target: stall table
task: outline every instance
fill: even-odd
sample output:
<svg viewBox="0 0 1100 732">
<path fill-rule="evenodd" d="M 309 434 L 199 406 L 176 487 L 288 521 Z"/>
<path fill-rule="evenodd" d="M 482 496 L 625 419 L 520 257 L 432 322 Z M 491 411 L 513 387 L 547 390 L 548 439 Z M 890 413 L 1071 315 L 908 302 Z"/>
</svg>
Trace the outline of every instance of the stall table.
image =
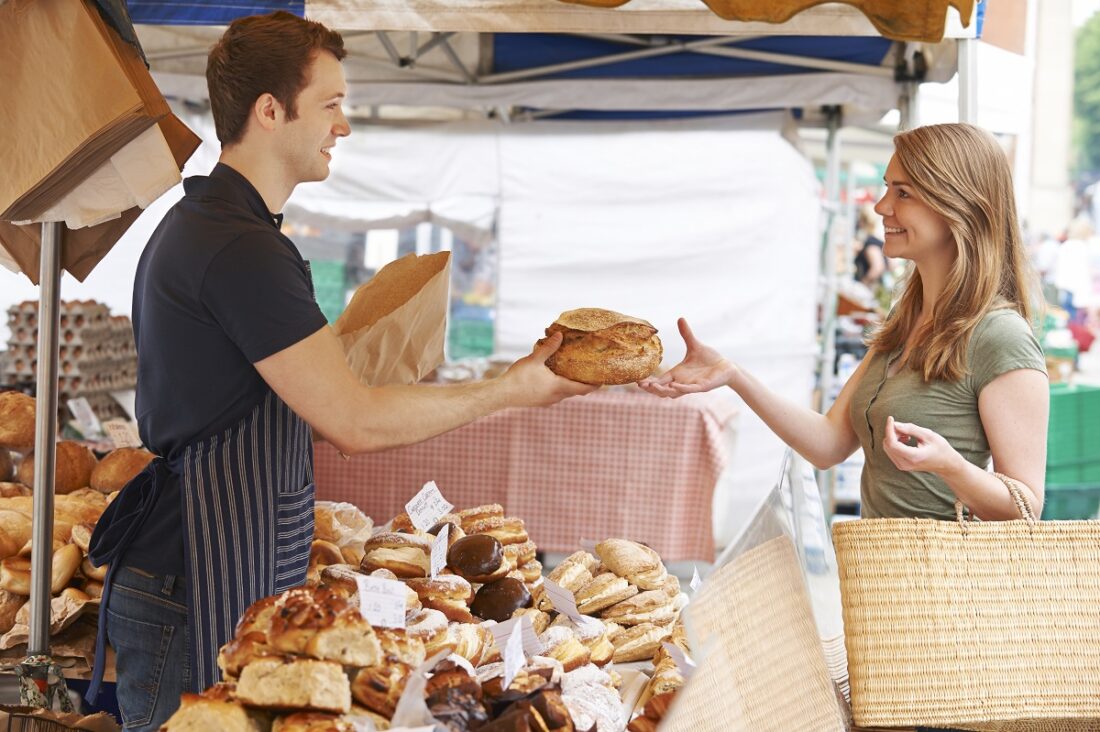
<svg viewBox="0 0 1100 732">
<path fill-rule="evenodd" d="M 572 552 L 588 542 L 614 536 L 645 542 L 659 552 L 666 561 L 713 560 L 712 498 L 715 484 L 728 459 L 723 431 L 737 413 L 734 402 L 717 394 L 693 395 L 675 400 L 662 399 L 637 390 L 605 390 L 580 398 L 573 398 L 547 409 L 510 409 L 417 445 L 344 459 L 331 444 L 317 442 L 315 449 L 317 500 L 346 501 L 358 506 L 378 523 L 390 520 L 427 481 L 435 481 L 446 498 L 460 508 L 499 502 L 508 514 L 524 518 L 531 537 L 543 551 Z"/>
</svg>

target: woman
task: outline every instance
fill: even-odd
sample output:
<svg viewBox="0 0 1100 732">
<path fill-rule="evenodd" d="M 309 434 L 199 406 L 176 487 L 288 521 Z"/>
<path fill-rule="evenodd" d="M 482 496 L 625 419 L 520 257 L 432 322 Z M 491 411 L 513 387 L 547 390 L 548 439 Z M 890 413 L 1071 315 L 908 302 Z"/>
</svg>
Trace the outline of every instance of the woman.
<svg viewBox="0 0 1100 732">
<path fill-rule="evenodd" d="M 1049 394 L 1043 354 L 1030 328 L 1029 282 L 1007 159 L 991 135 L 967 124 L 949 124 L 918 128 L 895 136 L 896 151 L 885 174 L 886 192 L 874 209 L 884 219 L 886 256 L 910 260 L 909 271 L 895 308 L 869 342 L 868 354 L 825 416 L 773 394 L 758 380 L 695 339 L 684 319 L 678 324 L 687 346 L 686 359 L 665 375 L 642 383 L 650 393 L 673 397 L 728 385 L 787 443 L 821 469 L 839 463 L 861 446 L 867 458 L 861 481 L 863 517 L 925 517 L 953 520 L 956 498 L 985 520 L 1019 518 L 1018 511 L 1001 481 L 985 469 L 991 456 L 996 470 L 1027 485 L 1026 495 L 1037 516 L 1042 510 Z"/>
</svg>

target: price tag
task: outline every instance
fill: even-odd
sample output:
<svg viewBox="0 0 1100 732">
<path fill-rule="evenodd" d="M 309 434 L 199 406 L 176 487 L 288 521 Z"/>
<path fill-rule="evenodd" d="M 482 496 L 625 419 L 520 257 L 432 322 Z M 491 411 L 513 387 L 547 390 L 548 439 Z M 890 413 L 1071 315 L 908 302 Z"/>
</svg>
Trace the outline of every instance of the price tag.
<svg viewBox="0 0 1100 732">
<path fill-rule="evenodd" d="M 102 423 L 102 426 L 106 432 L 108 437 L 116 448 L 129 447 L 142 447 L 142 441 L 134 424 L 130 422 L 120 419 L 112 419 Z"/>
<path fill-rule="evenodd" d="M 672 643 L 666 642 L 662 644 L 664 648 L 676 665 L 680 673 L 686 681 L 693 673 L 696 667 L 695 663 L 677 646 Z"/>
<path fill-rule="evenodd" d="M 500 623 L 485 625 L 492 634 L 497 648 L 504 649 L 514 631 L 518 628 L 522 631 L 524 653 L 528 656 L 542 655 L 545 648 L 534 629 L 529 617 L 525 616 L 519 616 Z M 519 622 L 526 618 L 528 622 L 520 624 Z"/>
<path fill-rule="evenodd" d="M 690 582 L 690 587 L 693 593 L 697 592 L 699 588 L 702 584 L 702 580 L 698 571 L 697 566 L 693 566 L 693 574 L 692 578 Z"/>
<path fill-rule="evenodd" d="M 68 400 L 67 405 L 76 420 L 82 435 L 86 438 L 91 438 L 96 436 L 102 434 L 103 430 L 99 420 L 86 398 L 82 397 Z"/>
<path fill-rule="evenodd" d="M 597 542 L 593 540 L 585 538 L 581 538 L 580 542 L 580 546 L 583 550 L 588 552 L 590 554 L 595 554 Z"/>
<path fill-rule="evenodd" d="M 430 572 L 432 578 L 436 578 L 446 565 L 449 540 L 450 524 L 443 526 L 436 538 L 434 540 L 431 547 Z"/>
<path fill-rule="evenodd" d="M 434 481 L 429 481 L 423 487 L 405 507 L 413 525 L 418 531 L 427 532 L 441 518 L 455 507 L 444 499 Z"/>
<path fill-rule="evenodd" d="M 577 609 L 575 599 L 572 592 L 561 587 L 554 582 L 547 579 L 544 582 L 544 589 L 555 609 L 569 618 L 582 630 L 595 629 L 597 624 L 602 627 L 602 622 L 597 619 L 581 614 Z"/>
<path fill-rule="evenodd" d="M 362 575 L 356 575 L 359 593 L 359 609 L 362 616 L 373 626 L 405 629 L 406 600 L 407 593 L 405 584 L 400 581 Z"/>
<path fill-rule="evenodd" d="M 530 619 L 526 616 L 519 616 L 517 624 L 513 628 L 505 645 L 503 653 L 504 672 L 502 689 L 508 689 L 517 674 L 525 666 L 526 658 L 524 653 L 523 632 L 524 621 L 530 626 Z"/>
</svg>

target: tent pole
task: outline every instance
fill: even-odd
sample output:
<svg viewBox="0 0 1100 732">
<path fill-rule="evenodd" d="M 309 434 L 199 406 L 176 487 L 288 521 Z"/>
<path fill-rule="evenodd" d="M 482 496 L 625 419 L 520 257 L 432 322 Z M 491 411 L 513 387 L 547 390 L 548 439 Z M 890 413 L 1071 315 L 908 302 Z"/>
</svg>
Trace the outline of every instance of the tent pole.
<svg viewBox="0 0 1100 732">
<path fill-rule="evenodd" d="M 974 39 L 958 39 L 958 43 L 959 109 L 958 120 L 963 123 L 977 124 L 977 59 L 978 41 Z"/>
<path fill-rule="evenodd" d="M 824 413 L 831 404 L 834 381 L 834 367 L 836 352 L 836 330 L 838 283 L 836 256 L 837 252 L 835 230 L 840 207 L 840 151 L 839 128 L 841 121 L 840 107 L 829 107 L 826 112 L 827 132 L 826 148 L 827 152 L 825 180 L 826 216 L 823 245 L 824 298 L 821 309 L 821 356 L 819 378 L 819 398 L 818 411 Z M 835 469 L 831 468 L 819 474 L 819 486 L 823 487 L 830 518 L 833 512 L 835 488 Z"/>
<path fill-rule="evenodd" d="M 55 465 L 58 398 L 58 357 L 59 347 L 61 222 L 42 223 L 40 266 L 36 392 L 37 405 L 34 462 L 31 593 L 28 655 L 48 655 L 51 600 Z"/>
</svg>

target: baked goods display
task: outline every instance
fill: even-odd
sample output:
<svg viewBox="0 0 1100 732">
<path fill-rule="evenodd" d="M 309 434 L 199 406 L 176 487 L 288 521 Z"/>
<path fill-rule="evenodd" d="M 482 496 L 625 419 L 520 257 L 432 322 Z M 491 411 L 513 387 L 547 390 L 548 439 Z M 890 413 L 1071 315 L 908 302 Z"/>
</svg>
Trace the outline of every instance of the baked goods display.
<svg viewBox="0 0 1100 732">
<path fill-rule="evenodd" d="M 318 504 L 308 585 L 254 603 L 238 622 L 234 638 L 221 649 L 218 661 L 226 682 L 200 696 L 185 696 L 167 731 L 198 729 L 216 720 L 227 729 L 331 730 L 356 729 L 367 719 L 378 729 L 386 729 L 414 675 L 423 673 L 423 703 L 430 715 L 450 730 L 535 730 L 623 732 L 630 717 L 619 690 L 625 674 L 634 674 L 633 695 L 639 711 L 647 698 L 673 691 L 684 682 L 675 661 L 661 646 L 671 641 L 687 650 L 679 615 L 686 599 L 653 550 L 634 542 L 613 538 L 595 545 L 595 555 L 582 551 L 569 556 L 548 576 L 574 593 L 580 611 L 597 622 L 570 619 L 550 602 L 534 542 L 521 519 L 507 515 L 501 505 L 489 504 L 448 513 L 428 532 L 417 531 L 408 515 L 401 514 L 362 541 L 360 562 L 348 562 L 347 546 L 339 546 L 354 529 L 335 531 L 333 526 L 370 522 L 346 517 L 337 523 L 333 504 Z M 402 582 L 405 590 L 405 628 L 374 627 L 359 613 L 359 578 L 366 575 Z M 491 626 L 521 616 L 529 619 L 541 650 L 527 658 L 512 682 L 504 689 L 503 649 L 495 641 Z M 444 567 L 431 577 L 432 543 L 445 524 L 450 532 Z M 635 663 L 652 671 L 652 679 L 620 664 Z M 429 657 L 438 661 L 432 669 L 420 668 Z"/>
<path fill-rule="evenodd" d="M 109 493 L 120 490 L 144 469 L 155 457 L 153 453 L 141 448 L 124 447 L 116 449 L 109 453 L 95 465 L 90 475 L 88 486 L 103 493 Z"/>
<path fill-rule="evenodd" d="M 107 505 L 107 495 L 82 487 L 70 493 L 55 496 L 53 535 L 54 544 L 51 571 L 51 607 L 50 630 L 52 636 L 60 633 L 83 615 L 97 610 L 106 568 L 93 568 L 87 558 L 88 543 L 93 527 Z M 29 596 L 31 583 L 31 554 L 32 498 L 29 494 L 0 497 L 0 635 L 0 650 L 7 650 L 25 643 L 29 634 Z"/>
<path fill-rule="evenodd" d="M 35 439 L 35 398 L 18 392 L 10 391 L 0 393 L 0 449 L 11 450 L 19 452 L 26 452 L 33 448 Z"/>
<path fill-rule="evenodd" d="M 545 363 L 553 372 L 568 379 L 594 385 L 612 385 L 633 383 L 649 377 L 659 368 L 663 355 L 663 348 L 655 327 L 646 321 L 609 310 L 594 308 L 582 308 L 562 313 L 546 330 L 547 337 L 559 332 L 564 337 L 561 346 Z"/>
</svg>

